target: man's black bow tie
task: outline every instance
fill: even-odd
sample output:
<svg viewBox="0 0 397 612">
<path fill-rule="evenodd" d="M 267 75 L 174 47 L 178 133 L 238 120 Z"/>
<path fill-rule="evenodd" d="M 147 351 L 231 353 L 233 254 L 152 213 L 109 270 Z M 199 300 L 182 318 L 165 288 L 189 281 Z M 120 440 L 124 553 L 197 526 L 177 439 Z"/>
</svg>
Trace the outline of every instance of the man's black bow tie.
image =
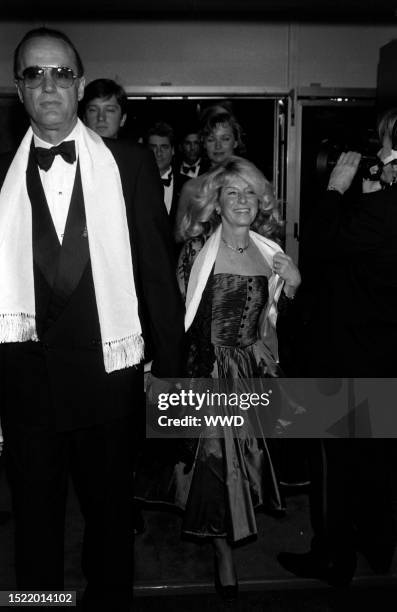
<svg viewBox="0 0 397 612">
<path fill-rule="evenodd" d="M 183 164 L 182 168 L 182 172 L 184 173 L 188 173 L 191 171 L 195 172 L 197 167 L 197 165 L 196 164 L 192 165 Z"/>
<path fill-rule="evenodd" d="M 171 185 L 172 177 L 172 171 L 167 178 L 165 178 L 161 177 L 162 182 L 165 187 L 169 187 Z"/>
<path fill-rule="evenodd" d="M 76 158 L 75 145 L 75 140 L 65 141 L 60 144 L 60 145 L 49 148 L 35 147 L 35 153 L 37 162 L 39 166 L 42 170 L 47 171 L 51 168 L 53 162 L 56 155 L 60 154 L 66 162 L 71 164 L 75 162 Z"/>
</svg>

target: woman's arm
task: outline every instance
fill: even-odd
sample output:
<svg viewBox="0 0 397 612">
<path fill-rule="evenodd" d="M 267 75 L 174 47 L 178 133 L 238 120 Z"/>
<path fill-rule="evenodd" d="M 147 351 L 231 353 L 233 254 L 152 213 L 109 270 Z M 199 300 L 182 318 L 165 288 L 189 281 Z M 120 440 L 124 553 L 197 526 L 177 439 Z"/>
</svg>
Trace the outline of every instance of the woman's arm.
<svg viewBox="0 0 397 612">
<path fill-rule="evenodd" d="M 287 298 L 293 299 L 298 288 L 301 283 L 301 278 L 299 270 L 291 258 L 283 252 L 278 252 L 273 259 L 273 271 L 279 275 L 284 281 L 284 286 L 283 290 Z"/>
</svg>

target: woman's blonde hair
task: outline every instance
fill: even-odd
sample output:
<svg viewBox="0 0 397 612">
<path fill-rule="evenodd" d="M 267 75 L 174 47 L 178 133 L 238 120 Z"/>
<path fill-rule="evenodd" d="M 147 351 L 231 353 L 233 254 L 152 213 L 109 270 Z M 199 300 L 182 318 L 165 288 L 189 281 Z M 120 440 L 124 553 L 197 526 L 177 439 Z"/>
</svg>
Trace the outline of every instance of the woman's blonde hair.
<svg viewBox="0 0 397 612">
<path fill-rule="evenodd" d="M 278 203 L 274 196 L 271 184 L 254 164 L 243 158 L 237 156 L 233 156 L 225 162 L 207 174 L 201 185 L 200 190 L 191 197 L 177 228 L 177 235 L 183 240 L 200 236 L 209 237 L 221 222 L 221 217 L 215 210 L 220 198 L 222 188 L 233 178 L 238 178 L 243 180 L 251 187 L 258 198 L 258 213 L 250 228 L 258 233 L 274 240 L 279 240 L 282 232 L 283 223 L 280 217 Z"/>
</svg>

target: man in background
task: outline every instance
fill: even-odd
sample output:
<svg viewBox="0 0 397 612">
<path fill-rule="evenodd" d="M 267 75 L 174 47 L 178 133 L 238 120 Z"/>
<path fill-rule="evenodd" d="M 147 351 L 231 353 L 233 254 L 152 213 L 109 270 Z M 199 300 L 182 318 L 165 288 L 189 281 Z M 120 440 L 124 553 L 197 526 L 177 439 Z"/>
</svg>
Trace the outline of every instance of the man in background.
<svg viewBox="0 0 397 612">
<path fill-rule="evenodd" d="M 363 553 L 374 573 L 384 574 L 389 571 L 395 549 L 396 531 L 392 501 L 391 478 L 393 441 L 372 437 L 371 420 L 368 412 L 365 432 L 356 431 L 358 414 L 366 408 L 365 402 L 355 403 L 354 378 L 373 380 L 388 378 L 395 379 L 397 372 L 395 353 L 397 338 L 397 284 L 395 271 L 397 266 L 397 171 L 394 163 L 397 156 L 397 109 L 392 109 L 381 119 L 378 129 L 382 148 L 379 153 L 380 178 L 362 180 L 362 191 L 351 202 L 348 192 L 356 176 L 362 178 L 361 155 L 353 150 L 341 154 L 330 176 L 326 193 L 320 200 L 302 238 L 311 265 L 307 291 L 312 305 L 305 321 L 304 332 L 307 356 L 300 360 L 306 363 L 302 376 L 346 377 L 349 385 L 349 404 L 345 419 L 349 437 L 331 437 L 309 441 L 308 452 L 311 487 L 310 505 L 313 536 L 310 550 L 302 554 L 283 552 L 277 557 L 282 566 L 298 576 L 319 578 L 335 586 L 347 586 L 352 579 L 356 569 L 358 552 Z"/>
<path fill-rule="evenodd" d="M 201 156 L 201 146 L 199 130 L 193 126 L 188 126 L 183 133 L 179 148 L 182 160 L 179 169 L 179 173 L 190 178 L 195 178 L 204 172 L 204 165 Z"/>
<path fill-rule="evenodd" d="M 103 137 L 110 138 L 118 138 L 120 129 L 124 126 L 127 118 L 127 97 L 123 88 L 113 80 L 102 78 L 90 82 L 86 87 L 84 92 L 84 96 L 81 102 L 83 120 L 86 125 Z"/>
<path fill-rule="evenodd" d="M 167 123 L 160 121 L 153 125 L 148 131 L 146 137 L 147 146 L 153 151 L 163 185 L 164 193 L 164 202 L 172 228 L 174 224 L 177 206 L 181 189 L 188 177 L 182 176 L 175 167 L 173 163 L 175 151 L 175 137 L 173 128 Z"/>
</svg>

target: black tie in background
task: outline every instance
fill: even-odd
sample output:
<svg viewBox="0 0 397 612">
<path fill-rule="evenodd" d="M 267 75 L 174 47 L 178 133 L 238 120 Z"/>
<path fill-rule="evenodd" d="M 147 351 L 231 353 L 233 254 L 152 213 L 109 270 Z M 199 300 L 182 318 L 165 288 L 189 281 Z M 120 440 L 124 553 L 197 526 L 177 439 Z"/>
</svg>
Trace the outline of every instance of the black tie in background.
<svg viewBox="0 0 397 612">
<path fill-rule="evenodd" d="M 186 174 L 188 174 L 190 171 L 195 172 L 196 170 L 196 165 L 185 165 L 185 163 L 182 167 L 182 172 Z"/>
<path fill-rule="evenodd" d="M 171 185 L 172 177 L 172 173 L 167 177 L 169 178 L 161 178 L 162 182 L 165 187 L 169 187 Z"/>
<path fill-rule="evenodd" d="M 61 155 L 64 160 L 68 163 L 73 163 L 76 159 L 75 144 L 75 140 L 65 141 L 60 144 L 60 145 L 49 148 L 35 147 L 35 153 L 37 162 L 39 166 L 42 170 L 47 171 L 51 168 L 53 162 L 56 155 Z"/>
</svg>

